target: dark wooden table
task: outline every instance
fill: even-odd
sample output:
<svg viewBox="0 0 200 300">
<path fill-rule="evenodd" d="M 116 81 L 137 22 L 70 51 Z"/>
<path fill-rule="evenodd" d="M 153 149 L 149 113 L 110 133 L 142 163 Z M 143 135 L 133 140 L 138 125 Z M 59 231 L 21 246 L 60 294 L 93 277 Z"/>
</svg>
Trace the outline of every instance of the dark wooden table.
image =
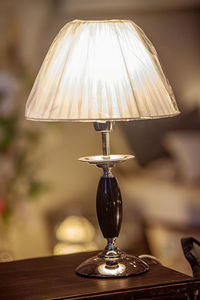
<svg viewBox="0 0 200 300">
<path fill-rule="evenodd" d="M 197 294 L 200 287 L 200 281 L 152 262 L 150 266 L 150 270 L 145 274 L 121 279 L 101 279 L 87 278 L 76 275 L 74 271 L 78 264 L 95 253 L 81 253 L 72 255 L 56 256 L 4 263 L 0 263 L 0 299 L 5 300 L 10 299 L 21 300 L 25 299 L 29 300 L 46 299 L 126 299 L 124 300 L 133 299 L 166 299 L 195 299 L 194 295 Z"/>
</svg>

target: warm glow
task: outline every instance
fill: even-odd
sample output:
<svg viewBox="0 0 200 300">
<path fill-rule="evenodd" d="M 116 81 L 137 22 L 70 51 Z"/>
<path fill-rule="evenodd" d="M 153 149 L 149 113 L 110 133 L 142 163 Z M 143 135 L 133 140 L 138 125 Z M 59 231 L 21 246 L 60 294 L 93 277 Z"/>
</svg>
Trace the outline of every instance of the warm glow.
<svg viewBox="0 0 200 300">
<path fill-rule="evenodd" d="M 81 216 L 69 216 L 59 225 L 56 231 L 56 238 L 60 241 L 62 241 L 74 243 L 84 243 L 91 242 L 93 239 L 95 234 L 95 230 L 92 224 L 85 218 Z"/>
<path fill-rule="evenodd" d="M 178 114 L 178 109 L 171 88 L 164 75 L 158 60 L 156 51 L 151 43 L 140 28 L 136 24 L 129 20 L 87 21 L 75 20 L 66 24 L 55 38 L 44 61 L 33 87 L 26 106 L 26 118 L 35 120 L 62 121 L 62 120 L 71 121 L 118 120 L 122 120 L 146 118 L 156 118 Z"/>
<path fill-rule="evenodd" d="M 93 242 L 91 242 L 84 245 L 80 244 L 75 244 L 61 243 L 57 243 L 54 248 L 53 253 L 55 255 L 59 255 L 75 253 L 82 252 L 93 251 L 98 250 L 98 249 L 97 245 Z"/>
</svg>

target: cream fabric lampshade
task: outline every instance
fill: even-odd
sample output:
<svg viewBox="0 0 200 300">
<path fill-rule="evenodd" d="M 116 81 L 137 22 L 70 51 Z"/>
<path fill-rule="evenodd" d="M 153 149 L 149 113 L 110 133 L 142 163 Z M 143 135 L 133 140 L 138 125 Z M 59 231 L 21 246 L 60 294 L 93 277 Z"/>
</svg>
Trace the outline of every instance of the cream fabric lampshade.
<svg viewBox="0 0 200 300">
<path fill-rule="evenodd" d="M 26 117 L 33 120 L 50 121 L 68 121 L 127 120 L 173 116 L 179 113 L 173 93 L 159 63 L 155 49 L 144 33 L 136 24 L 129 20 L 117 20 L 95 21 L 74 20 L 63 27 L 54 40 L 49 50 L 36 79 L 26 105 Z"/>
</svg>

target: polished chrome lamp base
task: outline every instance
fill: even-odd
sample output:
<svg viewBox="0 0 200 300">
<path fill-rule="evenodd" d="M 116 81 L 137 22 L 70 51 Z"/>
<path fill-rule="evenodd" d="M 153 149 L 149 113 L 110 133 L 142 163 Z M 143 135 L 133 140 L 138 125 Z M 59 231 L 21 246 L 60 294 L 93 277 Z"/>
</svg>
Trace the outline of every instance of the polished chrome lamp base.
<svg viewBox="0 0 200 300">
<path fill-rule="evenodd" d="M 76 273 L 80 275 L 99 278 L 118 278 L 141 274 L 149 270 L 149 266 L 139 258 L 134 256 L 128 255 L 119 249 L 116 244 L 116 238 L 118 237 L 121 225 L 122 217 L 122 201 L 120 189 L 117 181 L 112 172 L 112 168 L 118 163 L 133 158 L 133 155 L 110 155 L 109 133 L 112 129 L 112 123 L 110 122 L 94 123 L 95 130 L 102 133 L 102 137 L 103 155 L 83 157 L 78 160 L 96 165 L 98 167 L 103 169 L 103 175 L 100 179 L 97 190 L 96 205 L 99 225 L 103 235 L 107 240 L 107 245 L 105 249 L 95 256 L 90 258 L 77 267 Z"/>
<path fill-rule="evenodd" d="M 118 249 L 118 248 L 115 244 L 115 239 L 108 239 L 108 244 L 104 251 L 101 252 L 95 256 L 92 257 L 83 262 L 75 271 L 80 275 L 99 278 L 117 278 L 124 277 L 141 274 L 149 270 L 149 266 L 147 264 L 137 257 L 129 255 Z"/>
</svg>

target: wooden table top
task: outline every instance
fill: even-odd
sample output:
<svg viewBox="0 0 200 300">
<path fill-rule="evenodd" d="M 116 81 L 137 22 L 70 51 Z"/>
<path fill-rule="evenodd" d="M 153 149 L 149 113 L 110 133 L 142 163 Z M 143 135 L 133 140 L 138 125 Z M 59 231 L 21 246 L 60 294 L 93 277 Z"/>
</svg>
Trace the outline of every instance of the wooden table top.
<svg viewBox="0 0 200 300">
<path fill-rule="evenodd" d="M 164 267 L 158 264 L 150 264 L 150 270 L 146 273 L 141 275 L 118 279 L 101 279 L 81 277 L 75 273 L 75 268 L 84 260 L 97 253 L 80 253 L 71 255 L 55 256 L 32 259 L 5 263 L 0 263 L 0 299 L 4 300 L 11 299 L 21 300 L 26 299 L 30 300 L 45 299 L 96 299 L 103 296 L 103 300 L 111 295 L 116 296 L 112 299 L 119 299 L 120 295 L 125 294 L 134 293 L 134 295 L 139 295 L 148 291 L 148 295 L 152 294 L 156 287 L 158 295 L 160 290 L 166 289 L 166 291 L 175 286 L 179 288 L 187 286 L 191 288 L 199 285 L 200 282 L 191 277 Z"/>
</svg>

